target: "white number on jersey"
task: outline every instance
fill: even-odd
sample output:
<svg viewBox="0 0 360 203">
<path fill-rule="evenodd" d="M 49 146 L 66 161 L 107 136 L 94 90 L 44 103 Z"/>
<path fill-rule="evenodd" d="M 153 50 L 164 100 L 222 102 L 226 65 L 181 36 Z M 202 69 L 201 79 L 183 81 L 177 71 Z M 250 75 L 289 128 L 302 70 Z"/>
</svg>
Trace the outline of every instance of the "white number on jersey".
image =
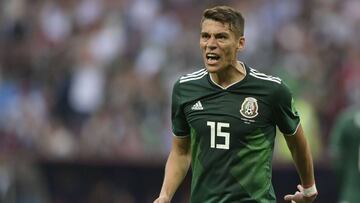
<svg viewBox="0 0 360 203">
<path fill-rule="evenodd" d="M 228 132 L 223 132 L 222 129 L 225 128 L 229 128 L 231 124 L 227 123 L 219 122 L 207 121 L 207 126 L 210 126 L 210 146 L 211 148 L 222 149 L 229 149 L 230 139 L 230 133 Z M 216 141 L 216 137 L 223 137 L 224 139 L 224 143 L 222 144 L 217 144 Z"/>
</svg>

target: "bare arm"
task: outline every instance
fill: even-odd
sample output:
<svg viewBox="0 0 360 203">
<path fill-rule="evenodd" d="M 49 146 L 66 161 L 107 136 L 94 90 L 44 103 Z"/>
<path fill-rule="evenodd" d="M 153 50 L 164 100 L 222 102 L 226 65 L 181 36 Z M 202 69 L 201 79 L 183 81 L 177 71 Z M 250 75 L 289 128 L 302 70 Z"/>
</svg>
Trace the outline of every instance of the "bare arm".
<svg viewBox="0 0 360 203">
<path fill-rule="evenodd" d="M 297 131 L 294 135 L 289 136 L 285 136 L 286 141 L 289 149 L 292 155 L 295 165 L 295 166 L 300 177 L 301 182 L 303 187 L 308 187 L 312 186 L 315 182 L 314 177 L 313 167 L 313 163 L 310 148 L 308 143 L 304 135 L 303 129 L 300 125 Z"/>
<path fill-rule="evenodd" d="M 301 181 L 301 185 L 297 186 L 300 192 L 298 195 L 293 195 L 295 199 L 290 199 L 284 198 L 287 200 L 292 200 L 296 202 L 311 202 L 316 198 L 317 193 L 312 192 L 311 193 L 312 189 L 307 191 L 306 192 L 307 188 L 315 187 L 315 183 L 314 174 L 313 163 L 310 148 L 308 143 L 306 139 L 301 124 L 297 131 L 294 135 L 286 136 L 285 137 L 288 147 L 292 155 L 294 162 L 296 168 L 299 175 Z M 305 189 L 306 196 L 303 196 Z M 306 197 L 310 195 L 312 197 Z"/>
<path fill-rule="evenodd" d="M 159 198 L 154 201 L 154 203 L 170 203 L 171 200 L 175 192 L 186 175 L 190 165 L 191 159 L 190 141 L 190 137 L 183 138 L 179 138 L 174 135 L 171 152 L 170 153 L 166 164 L 165 171 L 164 179 Z"/>
</svg>

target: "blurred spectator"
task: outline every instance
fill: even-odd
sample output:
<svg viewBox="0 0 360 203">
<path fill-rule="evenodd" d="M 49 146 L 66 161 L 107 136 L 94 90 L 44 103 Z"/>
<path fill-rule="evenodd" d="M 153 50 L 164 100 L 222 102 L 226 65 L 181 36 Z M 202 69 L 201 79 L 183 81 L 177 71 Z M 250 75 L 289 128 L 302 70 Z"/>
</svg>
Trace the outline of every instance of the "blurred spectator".
<svg viewBox="0 0 360 203">
<path fill-rule="evenodd" d="M 42 179 L 31 160 L 38 158 L 55 161 L 75 161 L 82 160 L 103 161 L 128 161 L 157 163 L 167 155 L 171 143 L 170 112 L 169 102 L 173 83 L 181 74 L 190 72 L 202 66 L 198 43 L 192 43 L 200 37 L 198 28 L 201 9 L 220 2 L 239 8 L 245 15 L 247 24 L 245 29 L 246 49 L 239 57 L 249 65 L 258 67 L 267 73 L 281 76 L 294 92 L 298 109 L 302 116 L 304 128 L 309 138 L 315 161 L 326 162 L 330 130 L 340 111 L 360 100 L 360 43 L 358 35 L 360 31 L 360 2 L 356 0 L 309 1 L 295 0 L 214 1 L 166 0 L 46 0 L 41 1 L 3 0 L 0 5 L 0 193 L 6 202 L 14 201 L 14 189 L 16 184 L 21 186 L 24 202 L 46 202 L 46 192 L 39 183 Z M 136 201 L 131 192 L 124 189 L 113 190 L 113 184 L 99 181 L 92 189 L 86 202 L 111 202 L 132 203 Z M 289 155 L 278 148 L 273 159 L 286 161 Z M 16 165 L 23 160 L 29 166 Z M 63 202 L 61 198 L 55 197 L 54 202 Z M 14 166 L 20 166 L 15 172 Z M 7 160 L 15 160 L 11 164 Z"/>
<path fill-rule="evenodd" d="M 0 2 L 0 150 L 7 152 L 28 151 L 38 156 L 56 160 L 63 159 L 93 158 L 97 160 L 108 159 L 128 159 L 138 160 L 156 157 L 159 161 L 168 153 L 171 136 L 169 117 L 169 103 L 172 84 L 179 75 L 202 66 L 197 44 L 192 43 L 199 37 L 198 23 L 199 12 L 210 3 L 172 0 L 167 1 L 157 0 L 80 0 L 42 1 L 6 0 Z M 305 127 L 314 140 L 314 158 L 321 156 L 328 140 L 329 129 L 339 112 L 359 97 L 360 75 L 359 49 L 360 43 L 357 36 L 360 30 L 359 2 L 354 0 L 312 1 L 294 1 L 278 0 L 270 2 L 264 0 L 248 1 L 238 1 L 232 0 L 225 3 L 243 10 L 248 23 L 245 35 L 249 45 L 240 56 L 241 60 L 260 68 L 266 73 L 280 75 L 293 89 L 304 115 Z"/>
<path fill-rule="evenodd" d="M 360 187 L 360 117 L 360 109 L 359 104 L 343 112 L 338 118 L 335 125 L 332 130 L 330 150 L 333 160 L 333 165 L 336 171 L 337 183 L 340 189 L 339 193 L 340 195 L 339 202 L 355 203 L 360 199 L 360 195 L 357 189 Z"/>
</svg>

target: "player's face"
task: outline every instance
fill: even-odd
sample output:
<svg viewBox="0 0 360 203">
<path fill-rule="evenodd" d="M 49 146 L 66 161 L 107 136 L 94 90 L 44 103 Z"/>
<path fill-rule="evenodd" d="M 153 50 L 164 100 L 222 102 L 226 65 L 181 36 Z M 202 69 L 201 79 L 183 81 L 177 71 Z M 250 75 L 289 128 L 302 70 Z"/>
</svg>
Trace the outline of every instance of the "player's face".
<svg viewBox="0 0 360 203">
<path fill-rule="evenodd" d="M 234 66 L 237 62 L 237 55 L 238 51 L 244 47 L 244 37 L 237 38 L 234 32 L 230 30 L 230 27 L 228 23 L 223 23 L 209 19 L 207 19 L 202 22 L 200 37 L 200 47 L 202 51 L 203 60 L 207 69 L 210 73 L 221 71 L 230 66 Z"/>
</svg>

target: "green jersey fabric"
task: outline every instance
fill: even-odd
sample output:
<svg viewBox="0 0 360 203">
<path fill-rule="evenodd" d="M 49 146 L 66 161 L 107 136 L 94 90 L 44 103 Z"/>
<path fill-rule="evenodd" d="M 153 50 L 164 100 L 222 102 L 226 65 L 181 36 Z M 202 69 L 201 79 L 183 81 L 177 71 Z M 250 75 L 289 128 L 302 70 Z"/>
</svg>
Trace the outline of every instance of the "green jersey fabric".
<svg viewBox="0 0 360 203">
<path fill-rule="evenodd" d="M 285 134 L 291 135 L 295 133 L 300 122 L 299 117 L 293 106 L 292 96 L 288 88 L 279 78 L 266 75 L 244 65 L 247 74 L 244 79 L 230 86 L 225 89 L 213 82 L 208 72 L 204 69 L 181 77 L 174 86 L 172 100 L 172 116 L 173 132 L 175 136 L 184 137 L 191 136 L 192 170 L 191 197 L 191 203 L 275 203 L 276 199 L 271 181 L 272 167 L 272 158 L 276 126 Z"/>
<path fill-rule="evenodd" d="M 339 187 L 340 187 L 340 202 L 353 203 L 358 203 L 360 199 L 360 195 L 359 191 L 360 185 L 360 108 L 359 107 L 355 108 L 352 108 L 344 112 L 338 119 L 332 131 L 331 138 L 331 142 L 330 146 L 331 154 L 335 157 L 334 164 L 337 170 L 337 174 L 340 181 Z"/>
</svg>

